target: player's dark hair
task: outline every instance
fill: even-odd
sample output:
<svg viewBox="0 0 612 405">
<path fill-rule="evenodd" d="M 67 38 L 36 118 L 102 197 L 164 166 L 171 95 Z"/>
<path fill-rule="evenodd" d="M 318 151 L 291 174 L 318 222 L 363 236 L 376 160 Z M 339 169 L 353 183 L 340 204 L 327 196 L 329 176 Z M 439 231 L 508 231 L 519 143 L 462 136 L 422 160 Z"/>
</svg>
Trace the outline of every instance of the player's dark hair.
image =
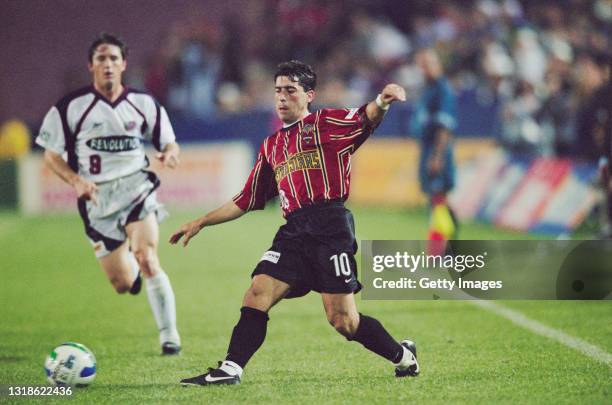
<svg viewBox="0 0 612 405">
<path fill-rule="evenodd" d="M 128 53 L 128 48 L 124 41 L 119 37 L 113 34 L 103 32 L 99 34 L 97 38 L 93 41 L 89 48 L 88 53 L 88 60 L 90 63 L 93 62 L 93 56 L 97 47 L 103 44 L 107 44 L 114 45 L 120 48 L 121 54 L 123 59 L 126 60 Z"/>
<path fill-rule="evenodd" d="M 316 74 L 310 65 L 309 65 L 297 60 L 290 60 L 292 61 L 282 63 L 277 66 L 277 70 L 274 77 L 275 82 L 279 76 L 286 76 L 303 87 L 304 91 L 314 90 L 316 87 Z"/>
</svg>

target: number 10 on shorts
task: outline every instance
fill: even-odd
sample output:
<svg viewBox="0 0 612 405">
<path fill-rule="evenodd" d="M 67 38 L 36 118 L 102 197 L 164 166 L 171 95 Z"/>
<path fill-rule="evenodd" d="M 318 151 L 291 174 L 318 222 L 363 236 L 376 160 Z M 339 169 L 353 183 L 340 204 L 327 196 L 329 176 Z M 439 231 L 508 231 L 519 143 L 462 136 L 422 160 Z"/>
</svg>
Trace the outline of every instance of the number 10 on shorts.
<svg viewBox="0 0 612 405">
<path fill-rule="evenodd" d="M 351 276 L 351 271 L 349 258 L 347 253 L 343 252 L 344 253 L 334 255 L 330 257 L 330 261 L 333 261 L 335 269 L 336 277 L 347 276 Z"/>
</svg>

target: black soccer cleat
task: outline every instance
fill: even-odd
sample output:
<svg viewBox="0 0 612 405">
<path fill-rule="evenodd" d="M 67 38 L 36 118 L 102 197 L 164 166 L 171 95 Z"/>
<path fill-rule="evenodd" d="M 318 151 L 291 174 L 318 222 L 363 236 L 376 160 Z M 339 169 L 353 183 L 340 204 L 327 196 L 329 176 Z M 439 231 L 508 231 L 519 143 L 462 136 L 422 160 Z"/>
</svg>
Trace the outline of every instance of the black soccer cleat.
<svg viewBox="0 0 612 405">
<path fill-rule="evenodd" d="M 405 351 L 404 357 L 397 366 L 396 364 L 395 375 L 397 377 L 403 377 L 408 376 L 415 377 L 419 375 L 420 369 L 417 360 L 417 352 L 415 343 L 406 339 L 400 342 L 401 345 L 409 351 L 407 355 Z M 406 358 L 408 354 L 409 358 Z"/>
<path fill-rule="evenodd" d="M 162 351 L 161 356 L 177 355 L 179 354 L 181 350 L 181 346 L 175 343 L 171 342 L 164 342 L 162 345 Z"/>
<path fill-rule="evenodd" d="M 219 368 L 208 368 L 208 372 L 204 374 L 195 377 L 183 379 L 179 382 L 183 386 L 196 386 L 219 385 L 231 385 L 240 384 L 241 381 L 239 375 L 231 375 L 224 371 Z M 219 361 L 219 367 L 223 364 Z"/>
<path fill-rule="evenodd" d="M 134 281 L 130 289 L 129 288 L 129 293 L 132 295 L 136 295 L 140 293 L 142 286 L 142 278 L 141 273 L 139 270 L 137 277 Z"/>
</svg>

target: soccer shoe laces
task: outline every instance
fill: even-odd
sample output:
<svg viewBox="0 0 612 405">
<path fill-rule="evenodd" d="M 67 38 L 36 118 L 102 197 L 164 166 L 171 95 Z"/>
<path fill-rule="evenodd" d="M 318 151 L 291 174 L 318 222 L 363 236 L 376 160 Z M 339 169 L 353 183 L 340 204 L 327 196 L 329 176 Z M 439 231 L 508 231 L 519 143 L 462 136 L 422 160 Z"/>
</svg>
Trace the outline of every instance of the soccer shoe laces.
<svg viewBox="0 0 612 405">
<path fill-rule="evenodd" d="M 218 361 L 218 364 L 216 368 L 210 367 L 207 368 L 208 372 L 209 373 L 215 370 L 221 369 L 220 368 L 223 362 L 222 361 Z"/>
</svg>

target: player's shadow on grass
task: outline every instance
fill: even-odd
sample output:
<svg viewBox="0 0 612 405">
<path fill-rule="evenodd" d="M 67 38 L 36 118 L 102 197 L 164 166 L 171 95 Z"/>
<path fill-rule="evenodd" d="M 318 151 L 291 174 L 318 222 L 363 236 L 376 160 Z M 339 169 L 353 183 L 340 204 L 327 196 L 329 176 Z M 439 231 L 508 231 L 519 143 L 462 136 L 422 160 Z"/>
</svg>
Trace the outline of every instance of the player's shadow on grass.
<svg viewBox="0 0 612 405">
<path fill-rule="evenodd" d="M 299 377 L 299 384 L 306 384 L 311 386 L 317 384 L 323 385 L 334 384 L 346 384 L 348 380 L 360 383 L 362 382 L 361 378 L 366 378 L 366 376 L 355 375 L 348 378 L 343 376 L 333 377 L 327 375 L 321 376 L 314 373 L 305 375 L 301 374 Z M 270 373 L 270 375 L 259 380 L 258 383 L 265 384 L 275 385 L 287 383 L 288 384 L 296 384 L 295 378 L 296 374 L 284 373 Z M 378 383 L 384 383 L 390 381 L 392 376 L 392 380 L 409 380 L 407 379 L 396 379 L 392 374 L 386 373 L 388 374 L 372 375 L 367 375 L 367 383 L 375 386 Z"/>
<path fill-rule="evenodd" d="M 0 356 L 0 363 L 9 363 L 20 362 L 28 359 L 24 356 Z"/>
<path fill-rule="evenodd" d="M 151 383 L 137 384 L 133 383 L 123 384 L 96 384 L 91 386 L 93 387 L 88 387 L 88 389 L 94 388 L 99 389 L 108 389 L 112 388 L 113 389 L 117 388 L 129 390 L 130 389 L 137 389 L 139 390 L 145 388 L 170 388 L 174 386 L 180 387 L 180 384 L 177 382 L 167 382 L 163 383 Z"/>
</svg>

